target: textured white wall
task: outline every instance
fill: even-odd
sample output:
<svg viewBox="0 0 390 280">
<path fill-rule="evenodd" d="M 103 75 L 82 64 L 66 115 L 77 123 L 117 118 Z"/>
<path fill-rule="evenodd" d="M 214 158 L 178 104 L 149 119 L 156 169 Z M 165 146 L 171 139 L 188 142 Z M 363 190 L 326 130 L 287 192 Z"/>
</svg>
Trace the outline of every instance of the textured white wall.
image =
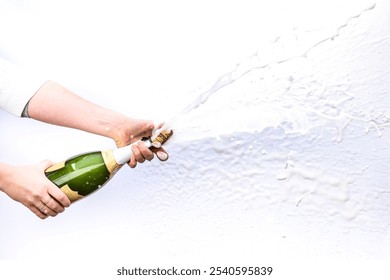
<svg viewBox="0 0 390 280">
<path fill-rule="evenodd" d="M 255 69 L 215 94 L 202 106 L 184 117 L 176 125 L 176 135 L 167 146 L 171 156 L 170 162 L 145 164 L 134 170 L 124 169 L 99 193 L 74 205 L 58 218 L 41 221 L 4 195 L 0 195 L 0 258 L 43 259 L 62 253 L 60 257 L 117 258 L 129 264 L 208 260 L 214 262 L 255 263 L 259 260 L 287 258 L 380 259 L 390 258 L 390 145 L 389 118 L 390 6 L 388 1 L 267 1 L 263 4 L 256 1 L 195 1 L 191 3 L 180 1 L 146 1 L 130 4 L 126 1 L 8 1 L 0 0 L 0 55 L 18 63 L 47 72 L 49 76 L 88 99 L 133 116 L 165 120 L 191 100 L 199 87 L 205 87 L 242 60 L 244 68 L 251 64 Z M 113 147 L 113 143 L 97 136 L 18 119 L 1 112 L 1 160 L 16 164 L 36 162 L 46 158 L 59 161 L 78 152 Z"/>
</svg>

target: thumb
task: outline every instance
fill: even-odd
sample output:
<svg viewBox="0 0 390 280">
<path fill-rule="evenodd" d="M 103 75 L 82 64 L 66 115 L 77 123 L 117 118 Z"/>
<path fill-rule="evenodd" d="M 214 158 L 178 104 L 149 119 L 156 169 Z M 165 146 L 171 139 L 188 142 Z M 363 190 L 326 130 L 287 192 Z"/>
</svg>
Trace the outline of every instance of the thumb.
<svg viewBox="0 0 390 280">
<path fill-rule="evenodd" d="M 43 161 L 38 164 L 41 169 L 44 170 L 48 169 L 50 167 L 55 164 L 54 162 L 48 159 L 47 159 Z"/>
<path fill-rule="evenodd" d="M 152 147 L 151 150 L 156 154 L 160 161 L 164 161 L 168 160 L 169 156 L 167 152 L 166 152 L 164 148 L 161 147 L 161 148 Z"/>
</svg>

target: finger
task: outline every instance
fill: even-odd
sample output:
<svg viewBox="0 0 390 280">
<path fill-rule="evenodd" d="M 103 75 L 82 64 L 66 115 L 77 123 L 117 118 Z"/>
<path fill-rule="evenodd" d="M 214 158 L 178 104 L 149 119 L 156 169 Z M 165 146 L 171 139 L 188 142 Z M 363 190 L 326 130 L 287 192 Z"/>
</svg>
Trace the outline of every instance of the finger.
<svg viewBox="0 0 390 280">
<path fill-rule="evenodd" d="M 151 122 L 148 128 L 148 137 L 152 136 L 154 131 L 158 128 L 159 125 L 155 125 L 157 124 L 153 122 Z"/>
<path fill-rule="evenodd" d="M 28 208 L 37 216 L 42 219 L 45 219 L 49 216 L 39 210 L 36 206 L 32 206 Z"/>
<path fill-rule="evenodd" d="M 134 156 L 135 155 L 132 155 L 130 160 L 128 164 L 131 168 L 135 168 L 137 166 L 137 162 Z"/>
<path fill-rule="evenodd" d="M 145 159 L 142 154 L 140 150 L 138 145 L 133 145 L 132 148 L 133 155 L 136 161 L 140 163 L 142 163 L 146 160 Z"/>
<path fill-rule="evenodd" d="M 151 121 L 142 121 L 142 123 L 140 127 L 138 128 L 138 132 L 135 134 L 131 134 L 130 137 L 130 142 L 134 142 L 142 138 L 143 137 L 148 137 L 152 136 L 155 126 L 153 122 Z"/>
<path fill-rule="evenodd" d="M 46 205 L 47 209 L 48 208 L 54 212 L 58 214 L 64 212 L 65 209 L 63 205 L 54 198 L 51 196 L 49 196 L 49 198 L 44 200 L 48 201 L 43 203 Z"/>
<path fill-rule="evenodd" d="M 147 146 L 144 142 L 140 142 L 138 145 L 139 150 L 143 158 L 149 161 L 150 161 L 154 158 L 154 154 Z"/>
<path fill-rule="evenodd" d="M 51 208 L 51 209 L 55 210 L 58 208 L 59 210 L 64 207 L 69 207 L 71 203 L 69 199 L 58 187 L 48 180 L 49 183 L 46 188 L 50 196 L 55 199 Z M 45 170 L 54 164 L 55 163 L 49 160 L 45 160 L 40 163 L 40 167 L 41 167 L 43 171 Z M 50 197 L 48 197 L 49 201 Z"/>
<path fill-rule="evenodd" d="M 164 148 L 160 147 L 161 148 L 157 148 L 153 147 L 152 149 L 151 147 L 152 152 L 156 154 L 160 161 L 164 161 L 168 160 L 169 156 L 167 152 L 166 152 Z"/>
<path fill-rule="evenodd" d="M 148 121 L 144 126 L 141 133 L 144 137 L 150 137 L 152 134 L 155 128 L 155 124 L 151 121 Z"/>
<path fill-rule="evenodd" d="M 45 203 L 41 201 L 42 202 L 40 202 L 36 205 L 35 205 L 38 210 L 44 215 L 49 216 L 56 216 L 58 213 L 55 211 L 54 211 L 48 207 Z"/>
<path fill-rule="evenodd" d="M 48 193 L 53 199 L 49 202 L 51 202 L 51 204 L 50 208 L 56 211 L 64 212 L 63 211 L 65 210 L 62 208 L 67 207 L 69 207 L 71 205 L 71 201 L 69 199 L 65 194 L 65 193 L 61 191 L 58 187 L 49 181 L 50 183 L 47 188 Z"/>
<path fill-rule="evenodd" d="M 58 215 L 58 212 L 54 211 L 51 209 L 46 205 L 44 207 L 40 209 L 40 213 L 41 211 L 44 215 L 54 217 Z"/>
<path fill-rule="evenodd" d="M 55 164 L 55 163 L 50 160 L 47 159 L 39 163 L 40 168 L 44 171 L 50 167 L 51 166 Z"/>
<path fill-rule="evenodd" d="M 155 130 L 159 129 L 163 127 L 165 123 L 161 122 L 163 123 L 156 123 L 154 124 L 154 128 Z"/>
</svg>

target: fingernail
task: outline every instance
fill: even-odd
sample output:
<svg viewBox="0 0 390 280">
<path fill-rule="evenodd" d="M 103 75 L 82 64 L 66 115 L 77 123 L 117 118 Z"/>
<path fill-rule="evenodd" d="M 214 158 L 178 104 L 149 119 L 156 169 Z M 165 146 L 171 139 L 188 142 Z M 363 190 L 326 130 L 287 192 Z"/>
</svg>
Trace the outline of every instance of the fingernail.
<svg viewBox="0 0 390 280">
<path fill-rule="evenodd" d="M 168 155 L 165 153 L 160 151 L 158 152 L 157 153 L 157 157 L 162 161 L 164 161 L 168 159 Z"/>
</svg>

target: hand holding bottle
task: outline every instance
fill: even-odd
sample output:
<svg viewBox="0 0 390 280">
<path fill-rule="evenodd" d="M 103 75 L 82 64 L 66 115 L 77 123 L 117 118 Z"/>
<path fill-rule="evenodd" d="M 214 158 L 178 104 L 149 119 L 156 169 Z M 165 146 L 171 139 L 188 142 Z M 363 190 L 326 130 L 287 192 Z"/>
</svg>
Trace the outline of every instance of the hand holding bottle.
<svg viewBox="0 0 390 280">
<path fill-rule="evenodd" d="M 39 218 L 44 219 L 49 216 L 54 217 L 63 212 L 65 208 L 70 206 L 71 202 L 67 195 L 62 191 L 45 176 L 45 171 L 51 168 L 55 168 L 55 164 L 50 160 L 46 160 L 38 164 L 22 166 L 11 166 L 6 164 L 0 163 L 0 190 L 16 201 L 20 202 L 32 211 Z M 137 163 L 142 163 L 146 160 L 151 161 L 156 153 L 160 160 L 164 161 L 169 157 L 163 148 L 148 147 L 143 141 L 137 141 L 140 139 L 151 135 L 155 127 L 152 122 L 141 120 L 131 120 L 132 125 L 126 126 L 123 131 L 131 133 L 129 137 L 118 138 L 118 140 L 114 139 L 118 146 L 124 146 L 125 143 L 134 143 L 131 146 L 132 155 L 129 163 L 130 167 L 135 167 Z M 100 183 L 102 186 L 107 179 L 102 179 L 104 180 Z M 75 200 L 80 199 L 79 195 L 75 198 L 71 197 Z M 101 170 L 98 170 L 99 178 Z M 88 189 L 87 192 L 92 191 L 92 189 Z M 113 173 L 114 169 L 109 171 Z"/>
<path fill-rule="evenodd" d="M 131 147 L 132 155 L 129 161 L 129 166 L 133 168 L 146 160 L 152 160 L 155 153 L 160 160 L 167 160 L 168 154 L 161 148 L 148 148 L 142 141 L 136 142 L 141 138 L 150 136 L 157 127 L 150 121 L 129 118 L 125 115 L 92 103 L 84 99 L 58 84 L 52 81 L 47 81 L 37 89 L 31 89 L 32 98 L 25 104 L 18 104 L 17 108 L 23 109 L 22 115 L 36 120 L 55 125 L 72 128 L 107 137 L 113 139 L 119 148 L 135 142 Z M 34 214 L 43 219 L 49 216 L 55 216 L 70 205 L 70 201 L 62 191 L 45 176 L 45 171 L 53 163 L 47 161 L 37 165 L 14 167 L 0 162 L 0 191 L 4 192 L 9 196 L 29 208 Z M 11 84 L 25 84 L 22 79 Z"/>
<path fill-rule="evenodd" d="M 163 124 L 156 125 L 151 121 L 138 119 L 128 118 L 123 121 L 124 123 L 113 138 L 118 148 L 134 143 L 143 138 L 152 136 L 154 131 L 162 127 Z M 136 167 L 137 163 L 143 163 L 145 160 L 150 161 L 154 158 L 154 153 L 162 161 L 166 161 L 169 157 L 166 151 L 161 147 L 152 147 L 151 149 L 142 142 L 138 142 L 137 144 L 132 146 L 133 155 L 130 160 L 128 164 L 132 168 Z"/>
<path fill-rule="evenodd" d="M 56 164 L 45 170 L 45 176 L 51 181 L 67 195 L 72 203 L 87 196 L 98 190 L 110 180 L 122 166 L 130 161 L 134 156 L 134 150 L 143 143 L 144 146 L 151 148 L 156 147 L 160 148 L 170 137 L 174 132 L 171 130 L 164 129 L 149 138 L 142 139 L 138 142 L 122 147 L 114 149 L 90 152 L 85 153 L 71 157 L 64 161 Z"/>
<path fill-rule="evenodd" d="M 38 164 L 22 166 L 12 166 L 4 164 L 0 164 L 1 168 L 0 190 L 4 192 L 13 199 L 21 203 L 31 210 L 35 215 L 42 219 L 52 216 L 53 217 L 62 212 L 70 205 L 70 201 L 66 195 L 44 176 L 44 170 L 54 163 L 48 160 L 47 160 Z"/>
</svg>

